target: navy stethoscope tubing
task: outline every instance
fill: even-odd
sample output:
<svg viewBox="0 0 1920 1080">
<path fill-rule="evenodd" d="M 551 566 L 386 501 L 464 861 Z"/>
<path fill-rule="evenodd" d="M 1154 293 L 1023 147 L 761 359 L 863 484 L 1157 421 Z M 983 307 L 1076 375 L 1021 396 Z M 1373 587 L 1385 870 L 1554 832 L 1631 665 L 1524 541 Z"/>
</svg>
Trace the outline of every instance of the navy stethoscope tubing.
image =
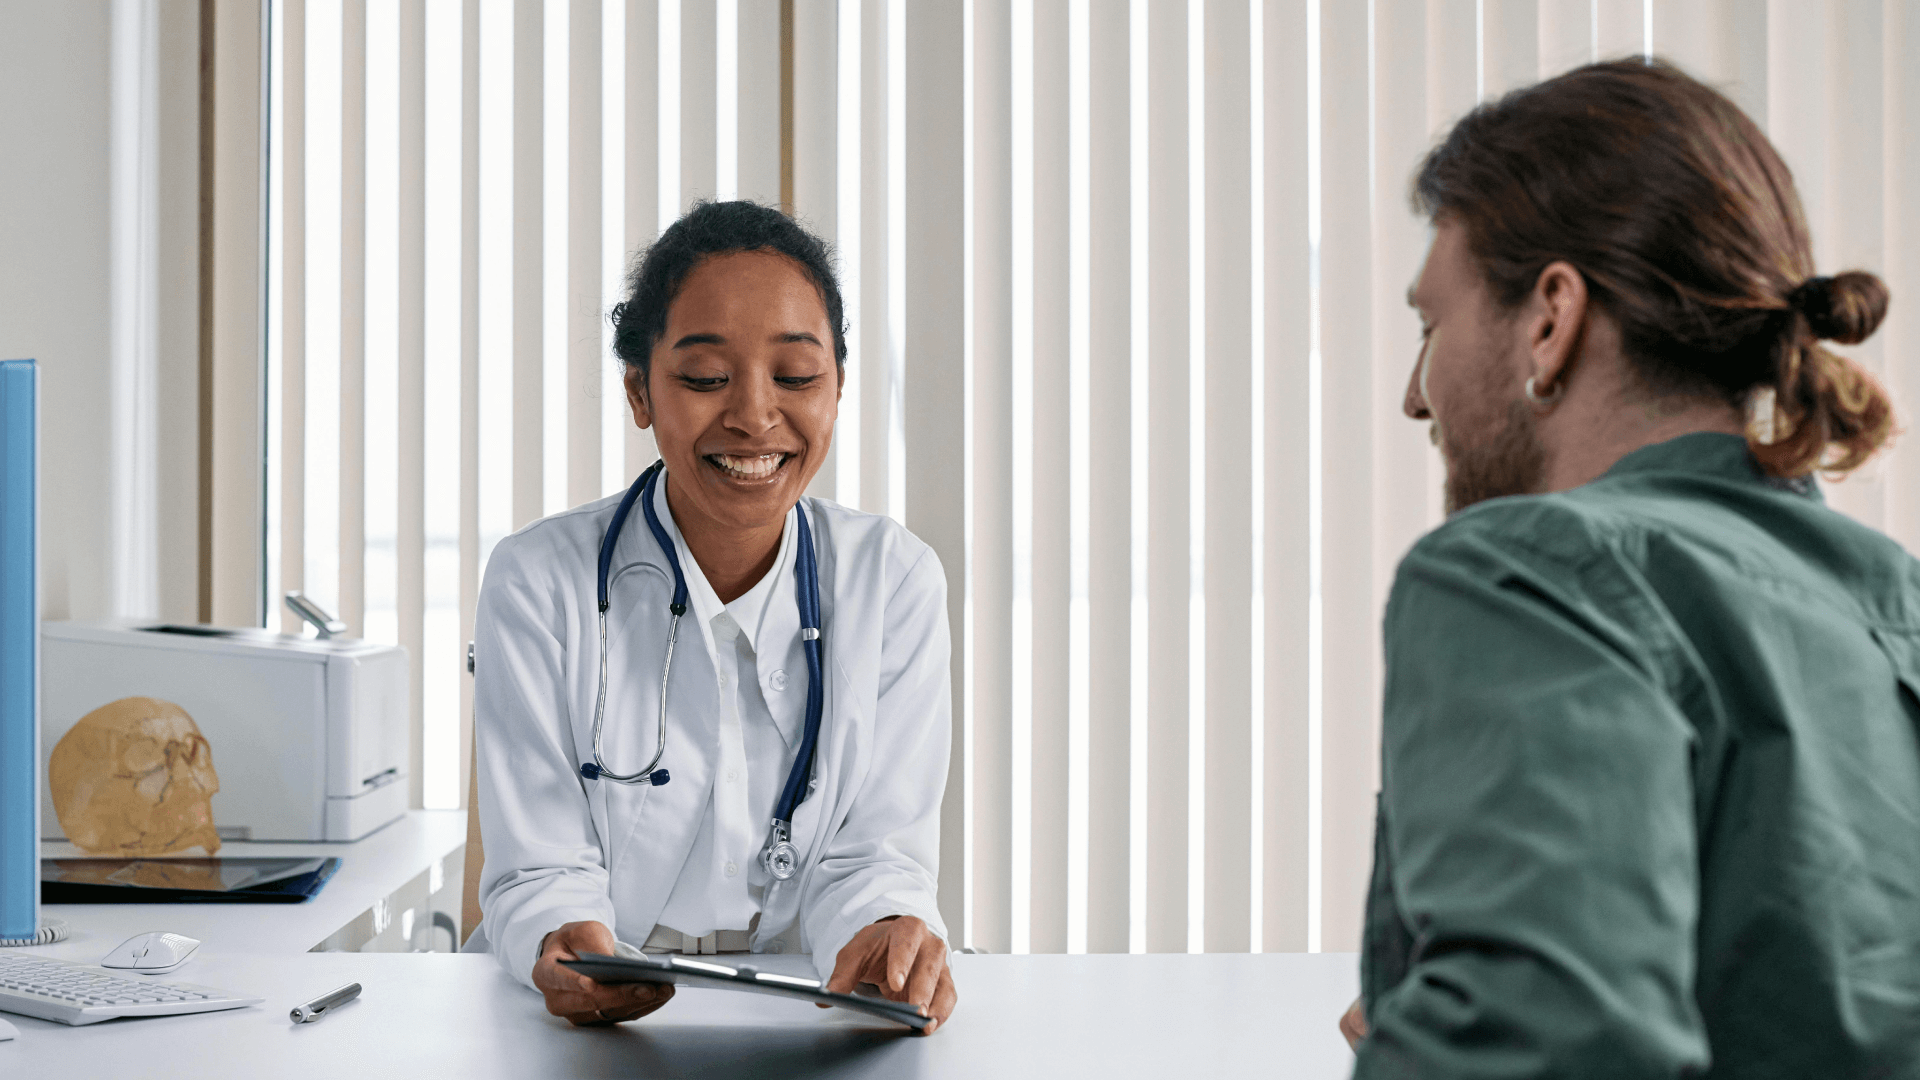
<svg viewBox="0 0 1920 1080">
<path fill-rule="evenodd" d="M 664 473 L 664 461 L 656 461 L 630 486 L 613 515 L 598 554 L 597 597 L 600 649 L 599 682 L 592 733 L 593 761 L 581 764 L 580 773 L 587 780 L 606 779 L 625 784 L 665 785 L 671 779 L 668 770 L 658 767 L 665 748 L 668 687 L 679 622 L 688 608 L 688 590 L 675 545 L 661 523 L 653 503 L 658 477 Z M 643 769 L 629 774 L 614 773 L 605 764 L 602 741 L 607 691 L 608 649 L 607 616 L 613 554 L 617 540 L 636 500 L 673 573 L 674 584 L 657 719 L 655 755 Z M 797 871 L 798 855 L 790 841 L 792 815 L 809 793 L 824 703 L 820 641 L 820 615 L 817 564 L 806 512 L 796 505 L 797 547 L 795 568 L 798 579 L 796 598 L 801 627 L 800 634 L 809 674 L 805 721 L 801 745 L 775 808 L 767 843 L 760 854 L 763 864 L 774 879 L 787 880 Z"/>
</svg>

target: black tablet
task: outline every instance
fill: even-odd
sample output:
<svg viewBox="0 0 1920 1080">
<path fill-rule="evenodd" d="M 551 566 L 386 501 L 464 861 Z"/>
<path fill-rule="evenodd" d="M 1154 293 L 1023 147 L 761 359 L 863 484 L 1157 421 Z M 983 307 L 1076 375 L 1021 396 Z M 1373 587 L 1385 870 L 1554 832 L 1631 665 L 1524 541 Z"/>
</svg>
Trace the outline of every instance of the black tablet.
<svg viewBox="0 0 1920 1080">
<path fill-rule="evenodd" d="M 675 955 L 648 955 L 636 960 L 584 952 L 578 960 L 559 960 L 562 965 L 607 985 L 641 982 L 667 983 L 782 996 L 841 1007 L 908 1026 L 918 1032 L 931 1023 L 914 1005 L 890 1000 L 830 992 L 818 980 L 759 971 L 750 966 L 733 966 Z"/>
</svg>

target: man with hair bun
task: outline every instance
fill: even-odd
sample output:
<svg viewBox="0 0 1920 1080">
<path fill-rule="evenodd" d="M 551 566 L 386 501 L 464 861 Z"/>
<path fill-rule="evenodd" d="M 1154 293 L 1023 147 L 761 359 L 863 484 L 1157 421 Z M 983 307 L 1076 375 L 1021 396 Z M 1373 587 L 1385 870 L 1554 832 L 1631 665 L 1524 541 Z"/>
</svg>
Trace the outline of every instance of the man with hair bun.
<svg viewBox="0 0 1920 1080">
<path fill-rule="evenodd" d="M 1920 564 L 1890 539 L 1826 507 L 1814 474 L 1841 475 L 1867 461 L 1891 436 L 1894 412 L 1883 388 L 1856 364 L 1819 344 L 1867 339 L 1886 312 L 1888 290 L 1869 272 L 1820 275 L 1790 173 L 1762 132 L 1727 99 L 1664 62 L 1632 60 L 1587 66 L 1476 108 L 1425 158 L 1413 184 L 1414 207 L 1434 223 L 1432 248 L 1409 297 L 1424 327 L 1404 411 L 1430 428 L 1447 466 L 1448 522 L 1421 540 L 1400 566 L 1386 613 L 1382 788 L 1362 959 L 1362 997 L 1343 1021 L 1362 1077 L 1920 1077 Z"/>
</svg>

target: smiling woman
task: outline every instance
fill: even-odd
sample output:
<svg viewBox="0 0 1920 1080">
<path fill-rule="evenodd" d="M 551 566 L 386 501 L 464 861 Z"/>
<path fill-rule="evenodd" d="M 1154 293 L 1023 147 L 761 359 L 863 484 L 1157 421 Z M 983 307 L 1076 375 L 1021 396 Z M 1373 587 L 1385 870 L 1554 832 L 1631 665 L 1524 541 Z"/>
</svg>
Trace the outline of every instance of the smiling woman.
<svg viewBox="0 0 1920 1080">
<path fill-rule="evenodd" d="M 655 242 L 632 275 L 628 299 L 614 308 L 615 350 L 625 367 L 625 383 L 636 424 L 651 429 L 670 473 L 684 482 L 668 487 L 668 501 L 693 553 L 723 604 L 731 602 L 770 570 L 786 515 L 824 462 L 837 414 L 845 355 L 841 297 L 825 245 L 778 211 L 747 202 L 702 203 Z"/>
<path fill-rule="evenodd" d="M 828 989 L 845 992 L 870 982 L 889 998 L 919 1005 L 938 1027 L 956 1004 L 936 895 L 939 812 L 950 742 L 950 655 L 944 574 L 933 551 L 894 521 L 802 496 L 831 446 L 845 360 L 841 299 L 826 246 L 778 211 L 749 202 L 700 203 L 647 250 L 611 318 L 634 422 L 652 431 L 662 458 L 624 493 L 541 520 L 501 542 L 489 562 L 476 619 L 475 715 L 480 818 L 486 861 L 479 885 L 483 921 L 466 948 L 497 951 L 507 970 L 543 994 L 549 1011 L 581 1024 L 634 1020 L 666 1003 L 672 987 L 599 985 L 559 962 L 618 951 L 808 953 Z M 646 527 L 622 529 L 637 502 Z"/>
</svg>

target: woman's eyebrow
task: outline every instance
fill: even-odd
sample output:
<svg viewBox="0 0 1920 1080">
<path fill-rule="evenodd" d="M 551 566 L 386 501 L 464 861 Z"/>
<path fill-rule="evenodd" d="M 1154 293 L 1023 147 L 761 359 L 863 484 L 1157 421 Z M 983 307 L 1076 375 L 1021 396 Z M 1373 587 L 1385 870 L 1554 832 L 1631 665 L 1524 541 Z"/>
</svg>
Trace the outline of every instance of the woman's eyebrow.
<svg viewBox="0 0 1920 1080">
<path fill-rule="evenodd" d="M 787 332 L 774 335 L 773 341 L 780 344 L 805 343 L 820 346 L 821 342 L 815 335 L 809 332 Z"/>
<path fill-rule="evenodd" d="M 721 335 L 710 333 L 698 333 L 685 335 L 674 344 L 673 349 L 678 349 L 701 345 L 720 345 L 725 343 L 725 339 Z"/>
</svg>

